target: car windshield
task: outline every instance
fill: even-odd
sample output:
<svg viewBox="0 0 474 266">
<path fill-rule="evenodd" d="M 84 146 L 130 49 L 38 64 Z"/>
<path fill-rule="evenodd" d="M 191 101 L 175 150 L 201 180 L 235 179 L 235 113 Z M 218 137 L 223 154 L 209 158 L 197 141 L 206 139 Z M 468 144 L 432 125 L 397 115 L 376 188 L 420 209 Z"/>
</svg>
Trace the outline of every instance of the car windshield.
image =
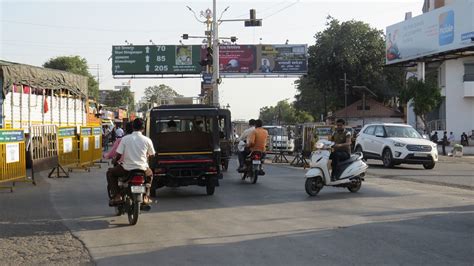
<svg viewBox="0 0 474 266">
<path fill-rule="evenodd" d="M 286 136 L 287 134 L 287 132 L 285 128 L 275 127 L 265 127 L 265 128 L 268 132 L 269 135 L 278 136 Z"/>
<path fill-rule="evenodd" d="M 422 138 L 422 137 L 416 130 L 411 127 L 391 126 L 385 126 L 387 137 L 406 138 Z"/>
</svg>

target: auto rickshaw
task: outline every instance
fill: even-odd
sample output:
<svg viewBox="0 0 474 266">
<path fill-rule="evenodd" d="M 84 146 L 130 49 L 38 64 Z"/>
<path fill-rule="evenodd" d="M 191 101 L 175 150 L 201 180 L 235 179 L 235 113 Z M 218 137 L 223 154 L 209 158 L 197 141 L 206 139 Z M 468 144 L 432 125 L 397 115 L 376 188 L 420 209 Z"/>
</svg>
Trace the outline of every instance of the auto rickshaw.
<svg viewBox="0 0 474 266">
<path fill-rule="evenodd" d="M 219 116 L 218 120 L 219 124 L 219 140 L 221 152 L 221 161 L 222 171 L 227 171 L 229 163 L 230 158 L 232 154 L 233 137 L 232 133 L 231 116 L 230 110 L 226 109 L 219 109 Z"/>
<path fill-rule="evenodd" d="M 205 186 L 208 195 L 214 195 L 215 187 L 219 185 L 218 179 L 222 178 L 221 166 L 222 164 L 220 143 L 221 139 L 225 140 L 227 130 L 226 121 L 221 133 L 219 126 L 219 121 L 222 116 L 224 122 L 227 115 L 230 122 L 230 114 L 212 106 L 192 104 L 194 105 L 164 105 L 151 109 L 147 116 L 146 134 L 152 140 L 157 155 L 150 162 L 150 166 L 154 172 L 154 178 L 151 191 L 152 196 L 156 193 L 156 189 L 166 186 L 175 187 L 192 185 Z"/>
</svg>

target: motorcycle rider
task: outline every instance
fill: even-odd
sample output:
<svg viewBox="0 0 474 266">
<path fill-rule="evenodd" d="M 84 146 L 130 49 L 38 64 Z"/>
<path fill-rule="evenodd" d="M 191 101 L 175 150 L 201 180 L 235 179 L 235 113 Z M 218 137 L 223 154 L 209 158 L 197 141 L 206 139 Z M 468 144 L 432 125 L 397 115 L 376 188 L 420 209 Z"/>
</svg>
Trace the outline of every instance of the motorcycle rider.
<svg viewBox="0 0 474 266">
<path fill-rule="evenodd" d="M 108 169 L 107 174 L 107 182 L 113 196 L 108 205 L 113 205 L 122 201 L 121 195 L 119 194 L 118 179 L 120 177 L 128 175 L 129 171 L 137 169 L 145 171 L 146 178 L 145 179 L 145 183 L 147 187 L 143 202 L 145 204 L 151 204 L 150 196 L 150 187 L 153 177 L 153 173 L 148 164 L 148 157 L 154 155 L 155 153 L 154 147 L 151 140 L 148 137 L 141 135 L 144 128 L 144 123 L 142 119 L 138 118 L 132 122 L 133 129 L 133 133 L 122 138 L 122 139 L 117 149 L 115 159 L 114 157 L 113 162 L 117 162 L 123 155 L 123 163 Z"/>
<path fill-rule="evenodd" d="M 248 136 L 255 130 L 255 126 L 256 120 L 254 119 L 250 119 L 248 123 L 249 124 L 249 128 L 245 130 L 242 134 L 239 139 L 238 149 L 239 151 L 238 155 L 239 165 L 238 171 L 243 173 L 244 169 L 244 163 L 245 157 L 249 154 L 249 150 L 247 149 L 246 148 L 246 144 Z"/>
<path fill-rule="evenodd" d="M 255 130 L 251 132 L 247 139 L 247 147 L 249 148 L 250 152 L 258 151 L 262 153 L 262 156 L 264 156 L 266 149 L 265 147 L 267 142 L 267 139 L 269 135 L 267 130 L 263 128 L 262 129 L 263 124 L 262 120 L 258 119 L 255 122 Z M 262 169 L 260 174 L 264 174 Z"/>
<path fill-rule="evenodd" d="M 331 181 L 335 181 L 336 175 L 337 165 L 342 161 L 346 160 L 350 158 L 351 140 L 351 133 L 345 129 L 344 124 L 345 126 L 345 121 L 342 119 L 338 119 L 336 122 L 336 130 L 332 133 L 331 140 L 336 143 L 333 147 L 333 151 L 330 156 L 332 170 L 331 173 Z"/>
</svg>

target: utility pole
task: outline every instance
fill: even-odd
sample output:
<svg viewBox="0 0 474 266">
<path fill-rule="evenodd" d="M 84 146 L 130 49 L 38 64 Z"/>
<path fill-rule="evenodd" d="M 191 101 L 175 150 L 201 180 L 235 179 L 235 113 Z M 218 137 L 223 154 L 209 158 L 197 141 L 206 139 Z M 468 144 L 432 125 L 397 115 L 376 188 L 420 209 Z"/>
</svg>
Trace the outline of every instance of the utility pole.
<svg viewBox="0 0 474 266">
<path fill-rule="evenodd" d="M 219 104 L 219 90 L 218 92 L 219 78 L 219 43 L 218 28 L 217 13 L 216 0 L 213 0 L 213 24 L 212 28 L 213 34 L 213 67 L 212 90 L 212 105 L 217 106 L 218 108 Z"/>
<path fill-rule="evenodd" d="M 347 76 L 345 71 L 344 73 L 344 79 L 340 79 L 343 81 L 344 81 L 344 91 L 345 101 L 344 99 L 345 103 L 344 105 L 345 111 L 345 116 L 346 124 L 348 123 L 347 118 L 348 120 L 347 107 L 347 96 L 348 92 L 347 90 L 348 82 L 350 82 L 350 80 L 347 80 Z"/>
</svg>

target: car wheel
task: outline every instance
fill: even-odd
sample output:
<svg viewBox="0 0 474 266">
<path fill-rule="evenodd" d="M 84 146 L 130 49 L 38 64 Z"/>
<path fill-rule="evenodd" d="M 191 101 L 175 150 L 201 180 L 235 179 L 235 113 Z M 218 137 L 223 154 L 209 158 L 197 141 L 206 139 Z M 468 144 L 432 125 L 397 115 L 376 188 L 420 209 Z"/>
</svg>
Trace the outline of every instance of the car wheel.
<svg viewBox="0 0 474 266">
<path fill-rule="evenodd" d="M 383 152 L 382 155 L 382 159 L 384 167 L 389 168 L 393 167 L 394 163 L 393 162 L 392 154 L 390 149 L 386 148 Z"/>
<path fill-rule="evenodd" d="M 429 163 L 424 163 L 423 166 L 425 169 L 433 169 L 435 165 L 435 163 L 433 162 Z"/>
</svg>

